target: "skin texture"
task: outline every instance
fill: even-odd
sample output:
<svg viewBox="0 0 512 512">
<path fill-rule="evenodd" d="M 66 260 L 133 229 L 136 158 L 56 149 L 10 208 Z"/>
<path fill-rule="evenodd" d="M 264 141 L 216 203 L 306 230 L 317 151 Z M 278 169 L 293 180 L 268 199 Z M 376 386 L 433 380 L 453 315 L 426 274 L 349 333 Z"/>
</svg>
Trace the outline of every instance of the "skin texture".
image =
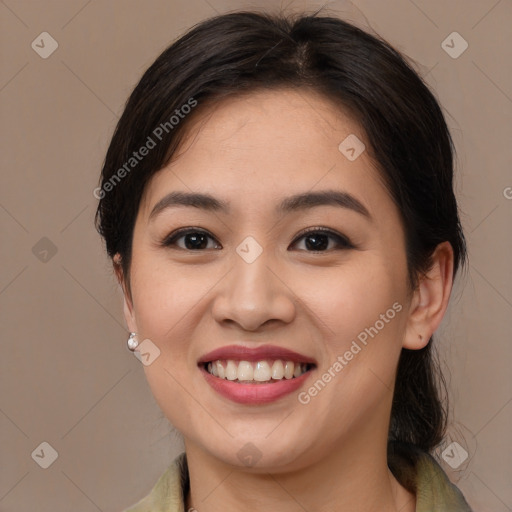
<svg viewBox="0 0 512 512">
<path fill-rule="evenodd" d="M 186 503 L 200 512 L 227 510 L 316 510 L 414 511 L 416 498 L 399 485 L 386 466 L 386 449 L 393 385 L 401 348 L 421 349 L 442 320 L 452 287 L 453 253 L 447 241 L 436 248 L 433 267 L 414 292 L 408 288 L 404 234 L 398 209 L 384 187 L 379 173 L 366 150 L 354 161 L 349 161 L 338 149 L 340 142 L 353 133 L 369 147 L 359 125 L 321 96 L 310 91 L 274 90 L 225 99 L 194 119 L 177 158 L 153 177 L 144 193 L 134 230 L 130 297 L 119 266 L 114 266 L 125 293 L 125 316 L 129 330 L 153 341 L 162 354 L 144 370 L 153 394 L 167 418 L 184 436 L 192 486 Z M 267 405 L 241 405 L 220 396 L 206 383 L 196 364 L 201 355 L 225 345 L 278 345 L 313 357 L 319 364 L 300 391 L 307 390 L 351 345 L 361 331 L 374 325 L 396 302 L 403 307 L 307 405 L 299 403 L 296 392 Z M 356 197 L 368 210 L 372 220 L 347 208 L 324 206 L 278 215 L 273 207 L 288 195 L 327 189 L 346 191 Z M 149 213 L 169 191 L 206 192 L 230 204 L 229 214 L 181 206 L 164 210 L 150 221 Z M 299 235 L 306 228 L 325 227 L 348 238 L 353 246 L 347 248 L 330 238 L 328 248 L 315 253 Z M 200 228 L 210 234 L 207 249 L 187 250 L 182 236 L 172 248 L 158 245 L 175 230 L 184 227 Z M 264 252 L 250 265 L 235 250 L 248 235 L 255 239 Z M 238 455 L 250 441 L 261 457 L 255 466 L 246 467 Z"/>
</svg>

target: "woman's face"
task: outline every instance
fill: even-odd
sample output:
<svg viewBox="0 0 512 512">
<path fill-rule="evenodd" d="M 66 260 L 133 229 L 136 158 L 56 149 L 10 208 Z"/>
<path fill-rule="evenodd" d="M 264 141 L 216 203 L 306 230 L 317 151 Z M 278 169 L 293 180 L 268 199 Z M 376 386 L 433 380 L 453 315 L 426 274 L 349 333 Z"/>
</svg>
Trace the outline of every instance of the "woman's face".
<svg viewBox="0 0 512 512">
<path fill-rule="evenodd" d="M 132 302 L 124 307 L 130 330 L 138 332 L 140 341 L 148 339 L 145 372 L 155 398 L 170 422 L 182 433 L 188 446 L 233 465 L 250 465 L 277 470 L 304 467 L 332 453 L 336 446 L 362 446 L 370 440 L 386 441 L 395 371 L 406 332 L 409 305 L 404 234 L 399 214 L 361 142 L 367 144 L 361 128 L 321 96 L 305 91 L 277 90 L 256 93 L 224 101 L 194 122 L 179 157 L 152 178 L 144 193 L 134 231 L 131 275 Z M 208 195 L 211 199 L 179 204 L 186 194 Z M 217 376 L 208 373 L 208 361 L 217 369 Z M 161 353 L 153 361 L 155 345 Z M 168 194 L 182 193 L 172 201 Z M 189 230 L 171 237 L 177 229 Z"/>
</svg>

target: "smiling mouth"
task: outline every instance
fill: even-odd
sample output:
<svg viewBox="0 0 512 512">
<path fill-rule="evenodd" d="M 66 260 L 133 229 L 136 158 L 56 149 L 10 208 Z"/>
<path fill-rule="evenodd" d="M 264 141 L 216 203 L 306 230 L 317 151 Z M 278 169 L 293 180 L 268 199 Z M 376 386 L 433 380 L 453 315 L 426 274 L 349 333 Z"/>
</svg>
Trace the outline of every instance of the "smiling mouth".
<svg viewBox="0 0 512 512">
<path fill-rule="evenodd" d="M 290 380 L 295 379 L 315 368 L 315 365 L 311 363 L 303 363 L 280 359 L 255 361 L 235 360 L 217 360 L 206 362 L 201 364 L 202 368 L 207 372 L 217 378 L 241 384 L 265 384 L 276 383 L 285 380 Z"/>
</svg>

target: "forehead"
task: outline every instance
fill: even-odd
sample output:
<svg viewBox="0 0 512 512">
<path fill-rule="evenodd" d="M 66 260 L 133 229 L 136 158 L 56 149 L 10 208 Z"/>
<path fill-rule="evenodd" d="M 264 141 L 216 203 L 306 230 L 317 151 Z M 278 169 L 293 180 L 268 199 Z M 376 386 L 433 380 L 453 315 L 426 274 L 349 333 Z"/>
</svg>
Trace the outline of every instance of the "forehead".
<svg viewBox="0 0 512 512">
<path fill-rule="evenodd" d="M 192 121 L 186 129 L 187 133 L 173 160 L 180 157 L 192 144 L 197 152 L 216 152 L 227 149 L 240 151 L 231 152 L 231 156 L 263 149 L 275 156 L 290 151 L 294 153 L 311 150 L 314 145 L 319 147 L 332 144 L 332 138 L 337 139 L 344 134 L 358 133 L 362 139 L 365 135 L 354 118 L 348 114 L 348 110 L 335 105 L 331 100 L 310 89 L 297 89 L 284 89 L 259 90 L 228 97 L 219 101 L 197 108 L 193 115 Z"/>
<path fill-rule="evenodd" d="M 146 216 L 157 201 L 167 192 L 174 189 L 208 192 L 220 197 L 241 198 L 265 194 L 269 200 L 291 194 L 312 190 L 316 185 L 322 188 L 343 187 L 364 195 L 370 181 L 376 186 L 381 186 L 380 174 L 365 150 L 355 161 L 350 161 L 339 149 L 340 143 L 353 135 L 367 147 L 368 142 L 359 124 L 346 112 L 318 93 L 303 88 L 259 91 L 227 98 L 210 105 L 199 106 L 189 124 L 183 141 L 168 165 L 156 174 L 147 185 L 141 207 Z"/>
</svg>

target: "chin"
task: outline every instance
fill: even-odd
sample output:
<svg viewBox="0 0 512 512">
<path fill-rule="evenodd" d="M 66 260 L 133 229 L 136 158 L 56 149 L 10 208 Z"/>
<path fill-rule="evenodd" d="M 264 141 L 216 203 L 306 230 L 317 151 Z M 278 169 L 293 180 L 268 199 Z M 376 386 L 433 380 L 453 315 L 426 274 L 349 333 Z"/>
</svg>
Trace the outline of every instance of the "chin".
<svg viewBox="0 0 512 512">
<path fill-rule="evenodd" d="M 232 439 L 219 450 L 219 445 L 211 446 L 203 445 L 205 450 L 209 452 L 211 456 L 227 464 L 238 468 L 257 473 L 274 473 L 300 469 L 312 462 L 307 454 L 308 450 L 306 446 L 301 446 L 298 440 L 283 433 L 271 440 L 263 436 L 259 437 L 241 436 Z"/>
</svg>

